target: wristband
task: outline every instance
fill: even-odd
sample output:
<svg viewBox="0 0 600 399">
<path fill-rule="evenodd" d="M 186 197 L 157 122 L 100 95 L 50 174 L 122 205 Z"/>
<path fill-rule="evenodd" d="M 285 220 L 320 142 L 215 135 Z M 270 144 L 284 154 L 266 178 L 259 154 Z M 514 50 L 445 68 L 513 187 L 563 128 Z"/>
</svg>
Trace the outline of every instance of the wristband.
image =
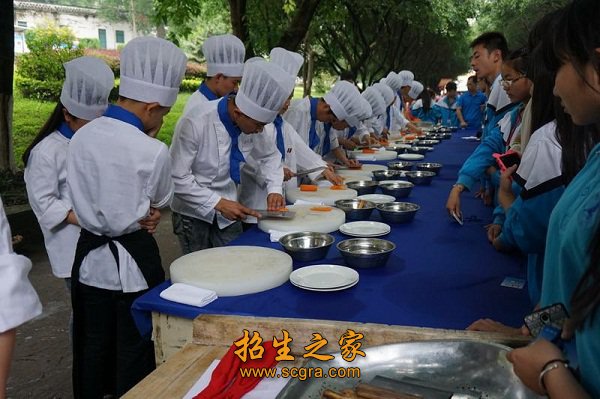
<svg viewBox="0 0 600 399">
<path fill-rule="evenodd" d="M 542 390 L 543 394 L 547 394 L 547 390 L 543 380 L 546 374 L 554 370 L 559 368 L 561 365 L 565 368 L 569 368 L 567 360 L 561 359 L 554 359 L 549 361 L 543 366 L 538 378 L 539 385 Z"/>
</svg>

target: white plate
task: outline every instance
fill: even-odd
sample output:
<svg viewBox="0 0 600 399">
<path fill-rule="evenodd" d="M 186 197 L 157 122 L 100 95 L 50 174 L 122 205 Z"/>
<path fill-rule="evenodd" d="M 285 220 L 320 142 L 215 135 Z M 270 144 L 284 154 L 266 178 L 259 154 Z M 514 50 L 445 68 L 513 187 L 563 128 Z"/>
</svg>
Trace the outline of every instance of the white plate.
<svg viewBox="0 0 600 399">
<path fill-rule="evenodd" d="M 392 202 L 396 201 L 395 197 L 389 195 L 379 194 L 367 194 L 359 196 L 356 198 L 368 201 L 373 202 L 376 204 L 380 204 L 385 203 Z"/>
<path fill-rule="evenodd" d="M 340 226 L 339 230 L 343 233 L 350 236 L 357 237 L 375 237 L 382 236 L 387 234 L 391 231 L 391 227 L 384 223 L 369 221 L 359 221 L 355 222 L 346 223 Z"/>
<path fill-rule="evenodd" d="M 413 161 L 420 160 L 424 159 L 424 155 L 418 154 L 414 154 L 406 153 L 404 154 L 399 154 L 398 157 L 399 159 L 404 160 Z"/>
<path fill-rule="evenodd" d="M 296 270 L 291 273 L 289 278 L 291 283 L 301 288 L 317 290 L 330 290 L 347 288 L 357 282 L 359 278 L 359 274 L 355 270 L 348 267 L 336 265 L 316 265 L 303 267 Z"/>
<path fill-rule="evenodd" d="M 344 290 L 350 288 L 354 286 L 358 283 L 358 279 L 355 281 L 347 285 L 339 287 L 321 289 L 317 288 L 307 287 L 295 284 L 292 281 L 292 285 L 293 285 L 299 288 L 311 291 L 324 292 L 330 292 Z"/>
<path fill-rule="evenodd" d="M 408 149 L 412 147 L 412 146 L 413 145 L 398 141 L 396 142 L 395 142 L 394 146 L 399 148 Z"/>
<path fill-rule="evenodd" d="M 398 180 L 383 180 L 378 182 L 381 187 L 381 185 L 397 183 L 401 181 L 408 181 L 408 178 L 404 176 L 403 176 Z"/>
</svg>

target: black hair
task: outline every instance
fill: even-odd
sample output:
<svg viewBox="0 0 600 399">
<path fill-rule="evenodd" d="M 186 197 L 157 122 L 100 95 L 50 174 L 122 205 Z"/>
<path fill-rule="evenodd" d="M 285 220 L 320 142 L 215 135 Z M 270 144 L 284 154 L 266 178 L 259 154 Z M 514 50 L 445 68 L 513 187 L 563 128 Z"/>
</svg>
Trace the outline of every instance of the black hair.
<svg viewBox="0 0 600 399">
<path fill-rule="evenodd" d="M 478 81 L 477 77 L 476 75 L 472 75 L 468 77 L 467 81 L 472 81 L 472 83 L 476 85 Z"/>
<path fill-rule="evenodd" d="M 57 130 L 60 125 L 65 121 L 64 116 L 63 110 L 65 108 L 62 103 L 58 102 L 54 109 L 52 113 L 38 133 L 32 142 L 27 148 L 23 154 L 22 159 L 24 166 L 26 166 L 31 152 L 35 146 L 52 133 Z"/>
<path fill-rule="evenodd" d="M 503 60 L 503 64 L 504 64 L 528 77 L 529 77 L 530 61 L 530 57 L 529 50 L 527 47 L 523 47 L 516 50 L 510 52 L 507 57 Z"/>
<path fill-rule="evenodd" d="M 340 80 L 350 81 L 354 82 L 356 78 L 355 74 L 353 72 L 349 70 L 344 70 L 346 71 L 342 71 L 340 75 Z"/>
<path fill-rule="evenodd" d="M 457 90 L 457 84 L 455 82 L 451 81 L 446 84 L 445 89 L 448 91 Z"/>
<path fill-rule="evenodd" d="M 419 97 L 421 98 L 422 102 L 423 110 L 427 113 L 431 109 L 431 105 L 432 101 L 431 94 L 428 88 L 424 88 Z"/>
<path fill-rule="evenodd" d="M 499 50 L 503 59 L 507 56 L 508 50 L 508 45 L 506 39 L 502 33 L 498 32 L 485 32 L 479 36 L 470 43 L 470 48 L 473 48 L 478 45 L 483 45 L 484 49 L 485 47 L 489 53 L 495 50 Z"/>
</svg>

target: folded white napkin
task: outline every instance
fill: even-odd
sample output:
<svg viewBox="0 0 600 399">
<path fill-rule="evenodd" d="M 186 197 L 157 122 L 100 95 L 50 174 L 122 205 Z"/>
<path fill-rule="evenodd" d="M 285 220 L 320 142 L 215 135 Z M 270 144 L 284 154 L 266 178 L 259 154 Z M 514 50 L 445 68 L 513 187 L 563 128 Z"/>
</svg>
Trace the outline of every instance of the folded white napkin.
<svg viewBox="0 0 600 399">
<path fill-rule="evenodd" d="M 180 303 L 198 307 L 202 307 L 216 300 L 218 297 L 215 291 L 210 290 L 181 283 L 175 283 L 160 293 L 160 297 L 167 300 Z"/>
<path fill-rule="evenodd" d="M 324 205 L 324 202 L 316 200 L 307 200 L 297 199 L 294 203 L 294 205 Z"/>
</svg>

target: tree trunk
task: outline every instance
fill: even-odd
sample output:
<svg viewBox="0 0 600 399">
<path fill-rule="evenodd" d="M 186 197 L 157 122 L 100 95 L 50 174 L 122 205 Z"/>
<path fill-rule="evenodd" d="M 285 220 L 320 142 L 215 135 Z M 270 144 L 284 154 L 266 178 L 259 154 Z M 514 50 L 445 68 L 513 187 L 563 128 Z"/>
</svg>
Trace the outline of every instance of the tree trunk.
<svg viewBox="0 0 600 399">
<path fill-rule="evenodd" d="M 161 22 L 162 23 L 158 23 L 156 27 L 156 33 L 157 37 L 165 39 L 164 38 L 166 37 L 166 33 L 164 24 Z"/>
<path fill-rule="evenodd" d="M 314 73 L 314 58 L 315 54 L 310 46 L 307 46 L 305 66 L 304 81 L 304 91 L 303 96 L 305 97 L 311 94 L 312 85 Z"/>
<path fill-rule="evenodd" d="M 14 5 L 12 1 L 4 3 L 4 9 L 0 14 L 0 71 L 3 71 L 0 75 L 0 170 L 14 170 L 15 168 L 12 144 L 12 113 L 13 91 L 14 55 Z"/>
<path fill-rule="evenodd" d="M 313 17 L 321 1 L 322 0 L 301 0 L 298 4 L 293 18 L 288 25 L 281 38 L 277 46 L 292 51 L 296 51 L 306 35 Z"/>
<path fill-rule="evenodd" d="M 246 13 L 247 5 L 247 0 L 229 0 L 230 10 L 230 16 L 233 34 L 239 38 L 244 43 L 246 50 L 246 59 L 250 58 L 254 56 L 254 52 L 252 44 L 250 40 Z"/>
<path fill-rule="evenodd" d="M 134 37 L 137 37 L 137 31 L 136 16 L 136 12 L 134 4 L 134 0 L 130 0 L 130 12 L 132 28 L 133 33 Z"/>
</svg>

